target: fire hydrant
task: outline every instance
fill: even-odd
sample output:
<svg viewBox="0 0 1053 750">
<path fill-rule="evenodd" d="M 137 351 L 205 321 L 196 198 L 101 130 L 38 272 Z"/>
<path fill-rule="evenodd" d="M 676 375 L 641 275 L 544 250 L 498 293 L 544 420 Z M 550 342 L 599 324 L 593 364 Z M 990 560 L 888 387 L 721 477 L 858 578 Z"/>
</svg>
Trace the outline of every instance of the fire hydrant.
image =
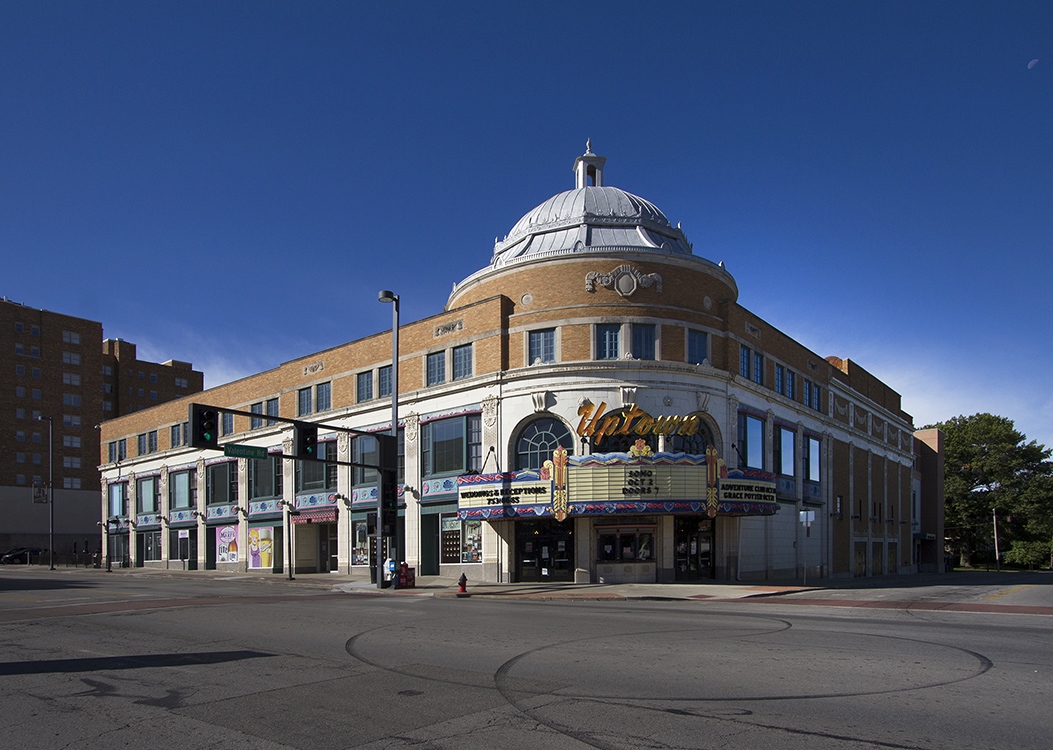
<svg viewBox="0 0 1053 750">
<path fill-rule="evenodd" d="M 467 582 L 467 577 L 463 572 L 458 581 L 458 585 L 459 587 L 458 591 L 458 595 L 467 594 L 466 586 Z"/>
</svg>

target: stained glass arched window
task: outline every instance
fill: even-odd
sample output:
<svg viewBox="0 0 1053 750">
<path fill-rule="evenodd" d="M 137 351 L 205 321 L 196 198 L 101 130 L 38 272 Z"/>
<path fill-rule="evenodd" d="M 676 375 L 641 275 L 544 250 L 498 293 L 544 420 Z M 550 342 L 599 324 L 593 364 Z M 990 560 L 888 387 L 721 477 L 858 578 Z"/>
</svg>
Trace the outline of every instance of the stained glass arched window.
<svg viewBox="0 0 1053 750">
<path fill-rule="evenodd" d="M 552 417 L 540 417 L 529 422 L 521 430 L 516 442 L 516 453 L 515 466 L 516 470 L 531 469 L 540 469 L 545 461 L 551 458 L 553 451 L 560 445 L 572 455 L 574 451 L 574 438 L 569 428 L 559 419 Z"/>
</svg>

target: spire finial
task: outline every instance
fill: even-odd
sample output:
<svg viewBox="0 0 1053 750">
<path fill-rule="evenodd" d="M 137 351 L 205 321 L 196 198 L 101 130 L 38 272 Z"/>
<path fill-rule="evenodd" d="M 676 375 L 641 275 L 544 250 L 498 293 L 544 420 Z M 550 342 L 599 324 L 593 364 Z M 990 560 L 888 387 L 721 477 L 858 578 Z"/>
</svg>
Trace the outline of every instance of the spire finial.
<svg viewBox="0 0 1053 750">
<path fill-rule="evenodd" d="M 589 138 L 588 140 L 587 138 L 586 151 L 586 155 L 592 155 L 593 153 L 591 149 L 591 138 Z"/>
</svg>

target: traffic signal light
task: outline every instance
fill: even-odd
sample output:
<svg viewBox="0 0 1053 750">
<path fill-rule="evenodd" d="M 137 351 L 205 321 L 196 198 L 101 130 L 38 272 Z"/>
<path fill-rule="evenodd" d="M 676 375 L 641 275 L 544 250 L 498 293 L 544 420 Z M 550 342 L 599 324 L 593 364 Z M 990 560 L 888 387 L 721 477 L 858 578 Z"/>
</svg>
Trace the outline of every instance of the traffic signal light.
<svg viewBox="0 0 1053 750">
<path fill-rule="evenodd" d="M 218 450 L 218 411 L 213 407 L 200 404 L 190 403 L 188 416 L 190 433 L 189 445 L 195 448 Z"/>
<path fill-rule="evenodd" d="M 294 429 L 294 444 L 293 448 L 295 456 L 300 459 L 318 459 L 318 430 L 317 426 L 303 423 L 296 423 Z"/>
</svg>

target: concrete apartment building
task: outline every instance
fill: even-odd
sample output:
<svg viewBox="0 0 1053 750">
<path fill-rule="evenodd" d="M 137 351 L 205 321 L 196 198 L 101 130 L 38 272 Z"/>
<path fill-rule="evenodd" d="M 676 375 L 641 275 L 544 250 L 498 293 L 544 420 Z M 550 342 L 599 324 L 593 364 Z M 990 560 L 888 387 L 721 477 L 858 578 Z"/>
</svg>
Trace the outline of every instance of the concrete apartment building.
<svg viewBox="0 0 1053 750">
<path fill-rule="evenodd" d="M 203 390 L 203 374 L 193 370 L 190 363 L 171 361 L 161 364 L 137 360 L 135 345 L 119 340 L 104 340 L 102 323 L 19 304 L 4 297 L 0 302 L 0 351 L 6 352 L 0 380 L 0 551 L 17 546 L 48 548 L 49 522 L 47 483 L 53 473 L 55 502 L 55 554 L 83 553 L 85 545 L 97 552 L 99 548 L 98 497 L 100 487 L 98 467 L 100 424 L 109 419 Z M 53 433 L 53 447 L 49 454 L 49 433 Z"/>
<path fill-rule="evenodd" d="M 397 531 L 383 552 L 425 574 L 465 575 L 472 581 L 588 581 L 797 580 L 938 570 L 942 547 L 942 493 L 935 479 L 941 449 L 938 433 L 917 435 L 894 389 L 849 359 L 819 356 L 739 304 L 737 283 L 725 266 L 695 255 L 683 232 L 649 201 L 604 183 L 605 159 L 589 150 L 574 162 L 575 185 L 529 211 L 495 247 L 487 265 L 455 285 L 444 311 L 400 326 L 397 376 L 400 503 Z M 384 331 L 219 387 L 103 423 L 101 513 L 111 553 L 136 565 L 258 571 L 337 572 L 368 577 L 375 560 L 376 471 L 346 463 L 377 461 L 376 433 L 391 431 L 392 333 Z M 185 424 L 190 401 L 218 407 L 220 444 L 253 447 L 266 458 L 237 457 L 188 447 Z M 269 416 L 318 423 L 320 456 L 342 464 L 294 460 L 292 427 Z"/>
</svg>

